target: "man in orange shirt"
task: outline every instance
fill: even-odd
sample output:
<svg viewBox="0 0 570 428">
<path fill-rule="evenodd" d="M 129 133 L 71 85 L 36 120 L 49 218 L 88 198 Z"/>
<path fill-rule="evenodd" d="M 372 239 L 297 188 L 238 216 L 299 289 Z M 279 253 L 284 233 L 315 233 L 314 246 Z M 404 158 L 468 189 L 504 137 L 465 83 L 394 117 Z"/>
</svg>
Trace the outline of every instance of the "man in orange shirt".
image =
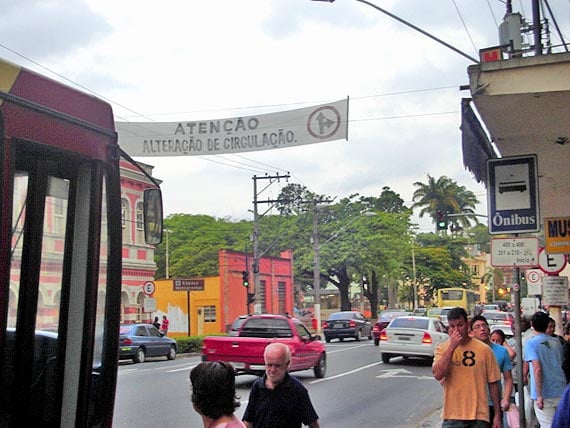
<svg viewBox="0 0 570 428">
<path fill-rule="evenodd" d="M 442 415 L 442 428 L 501 428 L 502 414 L 500 410 L 496 412 L 492 421 L 490 422 L 487 390 L 489 390 L 495 409 L 500 409 L 500 380 L 501 376 L 496 359 L 491 348 L 484 343 L 469 336 L 469 326 L 467 318 L 467 314 L 463 308 L 458 307 L 452 309 L 448 314 L 448 329 L 450 338 L 436 348 L 432 370 L 434 376 L 442 385 L 444 389 L 444 401 Z"/>
</svg>

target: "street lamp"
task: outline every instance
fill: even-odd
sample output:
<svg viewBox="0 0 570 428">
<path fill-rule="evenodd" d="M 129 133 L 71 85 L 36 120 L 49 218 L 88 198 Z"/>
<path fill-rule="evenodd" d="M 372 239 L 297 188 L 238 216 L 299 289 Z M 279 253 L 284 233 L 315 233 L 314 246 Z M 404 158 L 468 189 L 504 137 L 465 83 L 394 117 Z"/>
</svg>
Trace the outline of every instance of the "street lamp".
<svg viewBox="0 0 570 428">
<path fill-rule="evenodd" d="M 164 229 L 165 237 L 165 275 L 166 279 L 169 279 L 169 234 L 173 231 L 168 229 Z"/>
<path fill-rule="evenodd" d="M 318 210 L 315 203 L 313 217 L 313 233 L 312 240 L 314 256 L 313 286 L 314 292 L 314 313 L 317 323 L 317 333 L 321 334 L 321 317 L 320 284 L 320 248 L 318 236 Z M 350 221 L 327 239 L 322 245 L 323 245 L 337 238 L 339 234 L 345 230 L 358 219 L 363 216 L 376 216 L 376 212 L 364 211 Z"/>
<path fill-rule="evenodd" d="M 462 56 L 477 64 L 479 61 L 471 56 L 463 52 L 457 48 L 447 43 L 424 30 L 395 15 L 384 9 L 366 0 L 354 0 L 367 5 L 383 13 L 418 32 L 430 38 L 440 44 L 452 50 Z M 313 1 L 327 2 L 331 3 L 336 0 L 310 0 Z"/>
</svg>

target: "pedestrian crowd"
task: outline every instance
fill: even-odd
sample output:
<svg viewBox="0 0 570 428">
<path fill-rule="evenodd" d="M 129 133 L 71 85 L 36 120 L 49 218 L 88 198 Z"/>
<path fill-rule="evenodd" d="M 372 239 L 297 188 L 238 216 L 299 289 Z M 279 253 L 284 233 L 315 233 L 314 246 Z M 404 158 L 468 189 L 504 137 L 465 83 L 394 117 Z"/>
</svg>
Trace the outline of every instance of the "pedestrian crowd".
<svg viewBox="0 0 570 428">
<path fill-rule="evenodd" d="M 469 319 L 464 308 L 454 308 L 448 314 L 448 327 L 449 339 L 436 348 L 432 369 L 434 378 L 440 382 L 443 388 L 442 428 L 519 428 L 519 411 L 525 411 L 526 428 L 570 428 L 570 322 L 565 325 L 563 337 L 555 334 L 555 321 L 544 311 L 535 312 L 528 325 L 526 318 L 521 324 L 522 368 L 516 362 L 517 345 L 515 337 L 507 340 L 503 331 L 496 329 L 492 333 L 484 314 Z M 518 392 L 522 388 L 524 392 L 524 410 L 518 407 Z M 522 371 L 523 385 L 518 385 L 519 371 Z"/>
<path fill-rule="evenodd" d="M 449 339 L 436 347 L 432 369 L 434 377 L 443 387 L 442 428 L 519 428 L 519 411 L 524 411 L 528 428 L 570 428 L 570 321 L 565 325 L 563 337 L 555 334 L 555 322 L 546 312 L 536 312 L 530 321 L 523 319 L 521 325 L 522 368 L 517 363 L 517 345 L 515 337 L 507 339 L 503 331 L 498 329 L 491 332 L 489 324 L 483 313 L 470 319 L 463 308 L 456 307 L 447 314 Z M 253 383 L 242 421 L 233 414 L 240 404 L 235 385 L 235 371 L 230 363 L 203 362 L 190 371 L 191 401 L 195 410 L 202 418 L 204 428 L 301 428 L 303 424 L 313 428 L 320 428 L 319 419 L 306 389 L 301 382 L 287 372 L 291 357 L 289 347 L 282 343 L 271 343 L 264 351 L 265 374 Z M 518 393 L 522 387 L 524 394 L 524 409 L 519 409 Z M 523 386 L 518 384 L 519 374 L 522 369 Z"/>
<path fill-rule="evenodd" d="M 320 428 L 317 414 L 313 406 L 307 390 L 301 382 L 287 372 L 291 357 L 290 348 L 282 343 L 271 343 L 264 350 L 265 374 L 253 383 L 242 422 L 233 413 L 239 405 L 239 399 L 236 395 L 234 369 L 230 363 L 212 362 L 202 362 L 190 371 L 191 399 L 194 409 L 202 418 L 204 428 L 301 428 L 303 424 L 313 428 Z"/>
</svg>

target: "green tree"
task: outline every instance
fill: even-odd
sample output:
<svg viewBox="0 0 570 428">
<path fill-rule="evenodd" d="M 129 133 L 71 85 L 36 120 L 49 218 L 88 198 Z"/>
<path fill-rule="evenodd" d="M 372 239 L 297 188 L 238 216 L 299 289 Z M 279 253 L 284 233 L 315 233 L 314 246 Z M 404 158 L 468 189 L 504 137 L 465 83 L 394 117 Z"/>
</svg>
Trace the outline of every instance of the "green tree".
<svg viewBox="0 0 570 428">
<path fill-rule="evenodd" d="M 404 202 L 400 195 L 391 190 L 388 186 L 384 186 L 379 197 L 361 197 L 360 200 L 366 208 L 377 211 L 381 211 L 389 213 L 405 213 L 410 210 L 404 204 Z"/>
<path fill-rule="evenodd" d="M 497 294 L 496 290 L 503 284 L 504 279 L 503 275 L 503 271 L 499 268 L 487 267 L 486 271 L 481 278 L 481 283 L 485 285 L 486 295 L 486 301 L 491 302 L 497 300 Z"/>
<path fill-rule="evenodd" d="M 478 201 L 474 194 L 463 186 L 459 186 L 456 182 L 445 176 L 436 179 L 427 174 L 428 179 L 427 183 L 415 182 L 414 185 L 416 188 L 413 195 L 413 202 L 412 209 L 416 208 L 420 208 L 419 214 L 420 218 L 427 214 L 432 217 L 434 224 L 437 222 L 437 212 L 452 214 L 462 214 L 464 213 L 473 214 Z M 462 227 L 469 227 L 473 218 L 476 222 L 476 217 L 471 215 L 450 217 L 451 221 L 455 228 Z"/>
<path fill-rule="evenodd" d="M 468 255 L 465 248 L 467 241 L 463 238 L 454 238 L 447 236 L 430 233 L 428 234 L 419 234 L 416 238 L 415 256 L 416 262 L 416 271 L 417 283 L 425 289 L 427 293 L 427 297 L 434 298 L 437 288 L 454 287 L 473 288 L 470 273 L 462 259 Z M 406 275 L 410 275 L 411 260 L 407 259 L 406 264 Z"/>
<path fill-rule="evenodd" d="M 278 197 L 279 202 L 276 203 L 276 207 L 280 214 L 285 216 L 298 215 L 303 213 L 310 209 L 311 205 L 314 201 L 322 201 L 327 200 L 327 197 L 323 195 L 318 195 L 308 190 L 305 186 L 295 183 L 291 183 L 283 187 Z"/>
<path fill-rule="evenodd" d="M 491 236 L 488 232 L 488 225 L 478 224 L 472 228 L 468 230 L 468 235 L 470 238 L 470 243 L 478 245 L 480 250 L 488 254 L 490 253 L 490 246 Z"/>
<path fill-rule="evenodd" d="M 243 221 L 234 222 L 203 215 L 175 214 L 166 218 L 164 222 L 165 228 L 171 231 L 168 236 L 169 250 L 169 277 L 193 277 L 217 275 L 218 271 L 218 253 L 220 249 L 229 249 L 237 251 L 245 251 L 249 243 L 249 238 L 252 228 L 251 222 Z M 157 277 L 165 277 L 166 251 L 166 238 L 155 251 L 155 259 L 157 263 Z"/>
</svg>

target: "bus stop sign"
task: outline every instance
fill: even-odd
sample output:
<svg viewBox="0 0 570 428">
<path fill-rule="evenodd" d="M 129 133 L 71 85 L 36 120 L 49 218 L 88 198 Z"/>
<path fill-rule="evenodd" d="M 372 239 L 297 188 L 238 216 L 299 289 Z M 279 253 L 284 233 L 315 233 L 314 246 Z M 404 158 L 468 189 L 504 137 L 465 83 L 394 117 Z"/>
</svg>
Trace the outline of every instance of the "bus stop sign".
<svg viewBox="0 0 570 428">
<path fill-rule="evenodd" d="M 537 173 L 537 155 L 529 155 L 488 160 L 487 164 L 488 178 L 487 176 L 489 229 L 490 234 L 512 234 L 536 232 L 540 231 L 540 221 Z"/>
</svg>

